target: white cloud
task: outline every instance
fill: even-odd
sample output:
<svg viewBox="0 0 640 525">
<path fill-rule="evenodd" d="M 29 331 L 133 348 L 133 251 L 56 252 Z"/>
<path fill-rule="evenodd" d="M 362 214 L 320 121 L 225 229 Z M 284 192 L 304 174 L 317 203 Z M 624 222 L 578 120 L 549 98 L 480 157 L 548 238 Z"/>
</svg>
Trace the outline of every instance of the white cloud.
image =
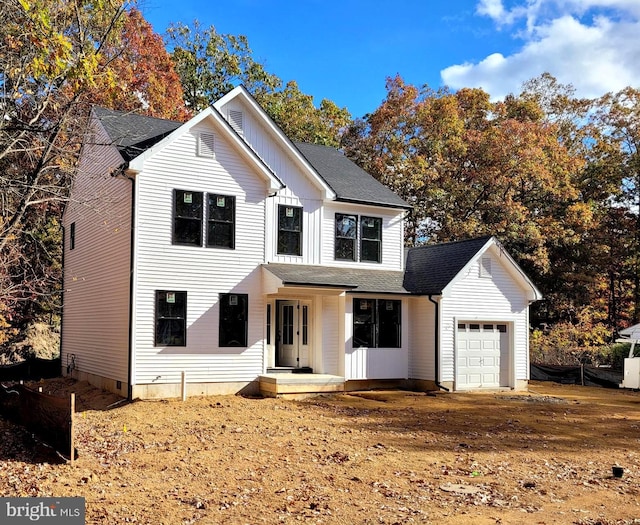
<svg viewBox="0 0 640 525">
<path fill-rule="evenodd" d="M 476 13 L 491 17 L 499 28 L 512 26 L 516 36 L 510 37 L 522 39 L 522 45 L 516 53 L 506 55 L 496 52 L 478 62 L 453 65 L 441 71 L 442 82 L 455 89 L 466 87 L 482 87 L 496 100 L 510 93 L 519 93 L 522 83 L 545 72 L 551 73 L 562 83 L 574 85 L 578 96 L 597 97 L 609 91 L 616 91 L 628 86 L 640 86 L 640 38 L 640 0 L 531 0 L 507 10 L 501 0 L 480 0 Z"/>
</svg>

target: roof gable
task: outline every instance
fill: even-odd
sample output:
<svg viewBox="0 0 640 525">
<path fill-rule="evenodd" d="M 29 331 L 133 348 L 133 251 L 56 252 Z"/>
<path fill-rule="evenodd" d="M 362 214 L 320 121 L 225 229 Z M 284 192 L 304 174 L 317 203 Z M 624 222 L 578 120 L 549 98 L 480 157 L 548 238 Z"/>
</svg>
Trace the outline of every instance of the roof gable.
<svg viewBox="0 0 640 525">
<path fill-rule="evenodd" d="M 218 111 L 222 111 L 225 105 L 235 99 L 239 99 L 244 107 L 248 107 L 253 116 L 257 118 L 264 126 L 271 135 L 288 154 L 298 167 L 313 181 L 315 185 L 321 189 L 326 199 L 335 199 L 335 194 L 333 190 L 295 146 L 293 143 L 275 123 L 247 90 L 244 86 L 240 85 L 232 90 L 217 101 L 213 105 Z"/>
<path fill-rule="evenodd" d="M 128 168 L 135 172 L 142 171 L 146 160 L 204 120 L 209 119 L 220 133 L 226 136 L 246 160 L 254 165 L 258 171 L 269 183 L 271 191 L 277 191 L 284 186 L 275 174 L 236 132 L 231 127 L 218 111 L 212 108 L 207 108 L 185 123 L 181 123 L 172 121 L 100 108 L 94 108 L 94 115 L 102 124 L 110 139 L 128 164 Z"/>
<path fill-rule="evenodd" d="M 407 256 L 404 286 L 413 293 L 428 295 L 443 295 L 454 283 L 459 276 L 464 274 L 466 268 L 472 264 L 493 246 L 497 246 L 506 257 L 507 264 L 512 268 L 510 273 L 527 291 L 528 300 L 542 300 L 542 295 L 532 282 L 496 239 L 492 236 L 484 236 L 473 239 L 411 248 L 408 252 Z"/>
</svg>

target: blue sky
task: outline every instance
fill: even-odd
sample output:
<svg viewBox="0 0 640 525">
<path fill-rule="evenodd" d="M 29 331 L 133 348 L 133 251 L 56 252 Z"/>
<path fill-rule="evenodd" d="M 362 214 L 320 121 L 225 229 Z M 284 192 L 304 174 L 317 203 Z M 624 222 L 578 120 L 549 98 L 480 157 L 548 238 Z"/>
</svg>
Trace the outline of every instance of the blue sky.
<svg viewBox="0 0 640 525">
<path fill-rule="evenodd" d="M 207 0 L 143 0 L 140 8 L 157 33 L 163 34 L 171 21 L 191 25 L 196 18 L 204 28 L 213 25 L 219 33 L 241 34 L 247 37 L 255 59 L 284 81 L 295 80 L 303 93 L 313 95 L 316 105 L 326 98 L 349 110 L 354 118 L 375 110 L 386 96 L 385 78 L 399 74 L 406 82 L 417 85 L 484 88 L 495 100 L 520 91 L 522 82 L 548 71 L 562 82 L 573 84 L 579 96 L 593 97 L 628 86 L 640 87 L 640 0 L 398 0 L 394 1 L 364 0 L 229 0 L 222 2 Z"/>
</svg>

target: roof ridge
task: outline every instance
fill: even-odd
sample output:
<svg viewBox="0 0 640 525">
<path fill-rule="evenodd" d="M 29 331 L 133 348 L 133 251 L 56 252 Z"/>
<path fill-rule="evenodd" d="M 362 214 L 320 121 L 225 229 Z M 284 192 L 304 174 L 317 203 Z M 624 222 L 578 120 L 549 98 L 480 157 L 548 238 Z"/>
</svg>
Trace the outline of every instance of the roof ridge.
<svg viewBox="0 0 640 525">
<path fill-rule="evenodd" d="M 108 108 L 103 106 L 93 105 L 92 109 L 101 111 L 105 111 L 125 116 L 133 116 L 137 118 L 143 118 L 156 120 L 180 124 L 182 123 L 178 120 L 165 118 L 146 115 L 139 113 L 138 110 L 123 110 Z"/>
<path fill-rule="evenodd" d="M 465 239 L 461 239 L 450 241 L 439 242 L 431 244 L 428 244 L 410 247 L 409 249 L 432 248 L 436 247 L 449 245 L 466 243 L 471 242 L 485 240 L 495 237 L 495 236 L 491 234 L 487 234 L 482 236 Z"/>
</svg>

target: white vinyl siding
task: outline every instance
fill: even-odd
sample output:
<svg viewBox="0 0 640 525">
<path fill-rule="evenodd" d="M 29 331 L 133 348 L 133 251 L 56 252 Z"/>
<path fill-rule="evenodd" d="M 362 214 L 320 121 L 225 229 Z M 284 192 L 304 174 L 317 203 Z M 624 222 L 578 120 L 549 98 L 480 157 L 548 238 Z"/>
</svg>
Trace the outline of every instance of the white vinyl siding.
<svg viewBox="0 0 640 525">
<path fill-rule="evenodd" d="M 184 155 L 188 151 L 194 151 L 198 133 L 207 129 L 203 123 L 170 144 L 146 162 L 144 171 L 138 177 L 137 211 L 138 215 L 136 248 L 137 252 L 135 350 L 135 384 L 174 383 L 180 380 L 181 372 L 185 371 L 189 382 L 251 381 L 264 371 L 264 302 L 261 290 L 262 283 L 260 265 L 264 260 L 264 226 L 266 186 L 264 182 L 237 154 L 225 141 L 217 137 L 215 159 Z M 176 246 L 171 244 L 173 190 L 178 189 L 236 196 L 236 241 L 234 250 L 214 250 L 201 246 Z M 155 290 L 179 289 L 187 292 L 187 346 L 183 348 L 153 347 L 154 302 Z M 218 348 L 219 298 L 220 293 L 248 294 L 248 344 L 246 348 Z"/>
<path fill-rule="evenodd" d="M 528 304 L 526 293 L 506 270 L 504 264 L 509 264 L 506 260 L 501 263 L 499 250 L 487 250 L 484 256 L 490 256 L 492 278 L 480 277 L 480 259 L 476 260 L 453 284 L 446 297 L 441 298 L 441 381 L 455 381 L 456 326 L 458 321 L 491 322 L 510 323 L 510 343 L 513 360 L 511 361 L 516 381 L 528 379 Z"/>
<path fill-rule="evenodd" d="M 339 311 L 339 301 L 338 297 L 324 297 L 321 302 L 322 304 L 322 368 L 318 372 L 329 374 L 340 375 L 339 358 L 339 330 L 337 329 L 340 312 Z"/>
<path fill-rule="evenodd" d="M 336 202 L 324 205 L 323 214 L 323 221 L 318 232 L 322 239 L 322 245 L 321 250 L 322 256 L 320 264 L 328 266 L 355 267 L 370 269 L 400 271 L 404 269 L 404 250 L 403 211 L 392 209 L 380 208 Z M 378 217 L 382 219 L 382 251 L 380 263 L 376 262 L 341 260 L 335 258 L 335 213 L 358 215 L 358 231 L 360 227 L 360 220 L 363 216 L 370 217 Z M 359 233 L 355 249 L 359 250 L 360 237 Z"/>
<path fill-rule="evenodd" d="M 411 348 L 409 364 L 409 377 L 413 379 L 430 380 L 435 380 L 435 305 L 426 297 L 409 298 L 409 305 Z"/>
<path fill-rule="evenodd" d="M 112 176 L 111 171 L 122 163 L 122 158 L 114 147 L 86 145 L 83 151 L 83 156 L 63 219 L 65 230 L 64 300 L 61 351 L 63 369 L 75 361 L 76 371 L 97 375 L 126 383 L 128 378 L 128 339 L 131 225 L 130 219 L 132 183 L 126 179 Z M 69 250 L 69 232 L 71 223 L 75 223 L 75 249 Z M 95 142 L 106 144 L 106 135 L 98 129 Z"/>
</svg>

